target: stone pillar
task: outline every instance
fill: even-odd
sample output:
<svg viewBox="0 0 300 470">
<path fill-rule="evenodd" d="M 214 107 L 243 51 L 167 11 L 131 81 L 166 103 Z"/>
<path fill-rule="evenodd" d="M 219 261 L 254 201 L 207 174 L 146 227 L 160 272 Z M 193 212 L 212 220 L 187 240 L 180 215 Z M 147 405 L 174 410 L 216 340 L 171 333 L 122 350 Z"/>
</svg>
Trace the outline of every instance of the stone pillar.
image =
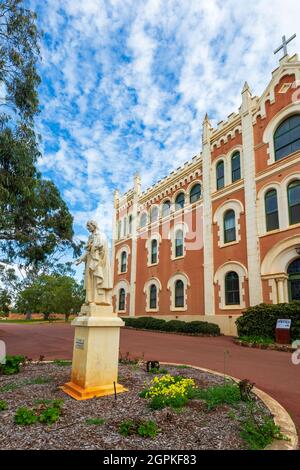
<svg viewBox="0 0 300 470">
<path fill-rule="evenodd" d="M 249 300 L 251 306 L 261 303 L 263 298 L 262 293 L 262 288 L 260 266 L 260 252 L 257 225 L 256 191 L 255 174 L 255 162 L 254 143 L 252 119 L 252 113 L 251 109 L 252 105 L 251 93 L 247 83 L 245 83 L 242 93 L 242 105 L 240 110 L 242 125 L 243 151 L 244 192 L 245 196 L 246 237 L 247 245 L 248 280 L 249 286 Z"/>
<path fill-rule="evenodd" d="M 136 283 L 136 278 L 137 256 L 137 227 L 138 219 L 137 221 L 138 205 L 139 197 L 141 190 L 141 178 L 137 173 L 134 178 L 134 194 L 133 198 L 132 219 L 132 231 L 131 238 L 132 242 L 131 257 L 131 267 L 130 290 L 130 301 L 129 316 L 135 316 L 135 305 Z"/>
<path fill-rule="evenodd" d="M 284 279 L 278 279 L 277 282 L 278 301 L 278 303 L 284 303 L 285 299 L 284 290 Z"/>
<path fill-rule="evenodd" d="M 212 213 L 211 190 L 211 146 L 210 142 L 211 130 L 211 125 L 206 114 L 203 124 L 202 147 L 203 191 L 203 233 L 204 255 L 204 293 L 205 315 L 215 315 L 214 287 L 214 272 L 213 249 Z"/>
</svg>

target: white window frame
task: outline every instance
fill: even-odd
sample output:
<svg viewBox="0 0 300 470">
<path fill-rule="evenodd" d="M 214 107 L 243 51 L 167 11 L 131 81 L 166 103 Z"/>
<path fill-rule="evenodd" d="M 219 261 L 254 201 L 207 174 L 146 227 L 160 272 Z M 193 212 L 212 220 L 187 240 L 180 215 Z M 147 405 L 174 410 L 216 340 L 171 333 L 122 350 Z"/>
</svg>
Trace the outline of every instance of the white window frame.
<svg viewBox="0 0 300 470">
<path fill-rule="evenodd" d="M 247 270 L 245 266 L 238 262 L 226 262 L 218 268 L 215 274 L 214 279 L 214 284 L 219 286 L 219 308 L 222 310 L 239 310 L 245 308 L 245 280 L 248 279 L 248 274 Z M 225 286 L 225 278 L 227 273 L 231 272 L 232 271 L 237 273 L 239 277 L 239 286 L 240 304 L 236 305 L 226 305 Z"/>
<path fill-rule="evenodd" d="M 158 233 L 152 233 L 150 238 L 146 240 L 145 247 L 147 251 L 147 266 L 154 266 L 159 264 L 159 255 L 160 251 L 161 235 Z M 157 240 L 157 262 L 155 263 L 151 263 L 151 256 L 152 240 L 155 240 L 153 239 Z"/>
<path fill-rule="evenodd" d="M 267 151 L 268 155 L 267 164 L 271 165 L 275 163 L 281 163 L 290 156 L 288 155 L 281 159 L 276 161 L 275 159 L 274 138 L 274 134 L 279 125 L 289 117 L 296 114 L 300 114 L 300 103 L 291 103 L 286 107 L 280 110 L 269 122 L 264 132 L 262 139 L 264 143 L 268 145 Z"/>
<path fill-rule="evenodd" d="M 154 277 L 150 279 L 145 283 L 143 291 L 145 295 L 146 299 L 146 312 L 158 312 L 159 310 L 159 300 L 160 296 L 159 294 L 162 289 L 162 287 L 159 279 Z M 150 307 L 150 288 L 153 283 L 156 287 L 157 291 L 157 297 L 156 308 L 152 309 Z"/>
<path fill-rule="evenodd" d="M 128 258 L 131 252 L 130 248 L 128 245 L 124 245 L 120 247 L 116 254 L 117 266 L 117 270 L 118 274 L 126 274 L 128 271 Z M 126 261 L 126 270 L 122 272 L 121 273 L 122 254 L 125 250 L 127 258 Z"/>
<path fill-rule="evenodd" d="M 188 277 L 185 273 L 175 273 L 169 280 L 167 286 L 167 288 L 170 292 L 170 310 L 173 311 L 187 311 L 188 306 L 187 305 L 187 290 L 190 286 L 190 281 Z M 184 306 L 182 307 L 175 307 L 175 289 L 176 281 L 178 281 L 179 280 L 183 281 L 184 287 Z"/>
<path fill-rule="evenodd" d="M 188 228 L 186 223 L 182 222 L 179 222 L 175 224 L 175 225 L 170 231 L 168 237 L 169 240 L 171 240 L 171 260 L 178 260 L 184 258 L 186 254 L 186 235 L 188 231 Z M 179 257 L 176 257 L 176 245 L 175 240 L 176 234 L 178 230 L 182 230 L 183 232 L 183 255 Z"/>
<path fill-rule="evenodd" d="M 130 295 L 130 286 L 127 280 L 120 280 L 115 286 L 113 290 L 113 295 L 115 296 L 116 304 L 116 312 L 119 313 L 126 313 L 127 309 L 127 299 L 129 293 Z M 125 309 L 123 310 L 119 310 L 119 299 L 120 289 L 122 289 L 122 287 L 125 291 Z M 129 305 L 131 303 L 129 302 L 128 302 Z"/>
<path fill-rule="evenodd" d="M 214 214 L 213 221 L 218 227 L 218 247 L 225 247 L 240 243 L 241 238 L 240 227 L 240 216 L 244 213 L 244 209 L 243 205 L 240 200 L 235 199 L 231 199 L 233 200 L 226 201 L 217 208 Z M 224 214 L 229 210 L 233 210 L 235 214 L 235 220 L 236 240 L 231 242 L 225 243 L 224 240 Z"/>
</svg>

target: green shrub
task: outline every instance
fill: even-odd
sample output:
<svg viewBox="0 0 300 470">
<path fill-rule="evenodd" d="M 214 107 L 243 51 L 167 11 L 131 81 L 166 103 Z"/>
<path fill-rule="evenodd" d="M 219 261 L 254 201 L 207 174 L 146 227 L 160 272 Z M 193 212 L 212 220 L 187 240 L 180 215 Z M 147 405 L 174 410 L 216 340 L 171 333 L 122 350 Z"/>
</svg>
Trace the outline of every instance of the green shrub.
<svg viewBox="0 0 300 470">
<path fill-rule="evenodd" d="M 178 332 L 195 334 L 204 335 L 220 335 L 220 329 L 218 325 L 211 323 L 199 321 L 186 322 L 178 320 L 174 320 L 166 321 L 161 319 L 157 319 L 152 317 L 137 317 L 135 318 L 123 318 L 126 326 L 144 329 L 159 330 L 159 331 Z"/>
<path fill-rule="evenodd" d="M 99 426 L 104 424 L 105 422 L 105 420 L 101 418 L 90 418 L 86 419 L 86 421 L 87 426 L 88 425 L 92 425 Z"/>
<path fill-rule="evenodd" d="M 243 336 L 239 338 L 243 341 L 243 342 L 255 344 L 262 344 L 262 345 L 266 344 L 267 345 L 275 343 L 273 342 L 275 341 L 271 338 L 259 336 Z"/>
<path fill-rule="evenodd" d="M 263 422 L 260 424 L 256 423 L 253 418 L 250 418 L 243 424 L 241 432 L 241 436 L 247 444 L 249 449 L 253 450 L 257 450 L 264 449 L 267 445 L 271 444 L 274 439 L 287 440 L 287 439 L 280 431 L 280 427 L 275 424 L 272 418 L 268 417 L 264 417 Z"/>
<path fill-rule="evenodd" d="M 275 340 L 275 331 L 277 319 L 291 319 L 291 339 L 294 340 L 300 338 L 300 302 L 295 301 L 290 303 L 276 304 L 262 304 L 249 308 L 243 312 L 242 316 L 237 319 L 236 323 L 239 337 L 243 337 L 256 336 L 270 338 Z"/>
<path fill-rule="evenodd" d="M 136 433 L 137 427 L 136 422 L 130 419 L 129 419 L 121 422 L 119 429 L 119 433 L 124 436 L 126 436 L 126 437 Z"/>
<path fill-rule="evenodd" d="M 159 429 L 157 425 L 154 421 L 150 420 L 146 421 L 142 421 L 139 425 L 137 431 L 138 435 L 141 435 L 139 436 L 144 437 L 155 438 L 159 432 Z"/>
<path fill-rule="evenodd" d="M 201 399 L 205 401 L 209 410 L 213 409 L 220 405 L 225 404 L 231 405 L 237 403 L 241 401 L 241 396 L 239 386 L 236 384 L 226 384 L 224 385 L 215 386 L 204 389 L 196 388 L 198 389 L 191 389 L 189 393 L 189 398 L 194 398 Z"/>
<path fill-rule="evenodd" d="M 58 366 L 70 366 L 72 363 L 72 361 L 66 360 L 61 360 L 57 359 L 53 361 L 54 364 Z"/>
<path fill-rule="evenodd" d="M 22 365 L 25 361 L 25 357 L 20 355 L 17 355 L 13 356 L 6 356 L 6 360 L 5 364 L 0 364 L 0 373 L 4 374 L 5 375 L 10 375 L 19 373 L 20 371 L 21 363 Z"/>
<path fill-rule="evenodd" d="M 25 407 L 20 407 L 16 412 L 14 418 L 14 422 L 19 425 L 31 425 L 36 423 L 37 419 L 37 417 L 34 411 Z"/>
<path fill-rule="evenodd" d="M 7 405 L 6 401 L 2 400 L 0 400 L 0 411 L 3 411 L 7 409 Z"/>
<path fill-rule="evenodd" d="M 145 421 L 128 419 L 121 422 L 119 429 L 120 434 L 127 437 L 131 435 L 138 435 L 142 437 L 148 437 L 153 438 L 157 435 L 160 430 L 155 422 L 151 420 Z"/>
<path fill-rule="evenodd" d="M 182 332 L 184 329 L 185 322 L 184 321 L 176 320 L 172 320 L 165 322 L 164 329 L 164 331 L 175 332 Z"/>
<path fill-rule="evenodd" d="M 47 407 L 46 409 L 41 412 L 38 418 L 41 423 L 46 424 L 52 424 L 56 422 L 59 419 L 60 415 L 60 408 L 58 407 Z"/>
</svg>

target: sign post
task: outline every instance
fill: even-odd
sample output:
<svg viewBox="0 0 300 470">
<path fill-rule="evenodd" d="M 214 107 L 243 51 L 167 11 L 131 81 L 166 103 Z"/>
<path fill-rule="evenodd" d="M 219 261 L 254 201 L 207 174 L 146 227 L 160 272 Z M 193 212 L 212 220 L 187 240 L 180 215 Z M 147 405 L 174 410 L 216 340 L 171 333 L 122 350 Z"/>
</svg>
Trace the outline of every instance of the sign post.
<svg viewBox="0 0 300 470">
<path fill-rule="evenodd" d="M 289 344 L 290 342 L 290 335 L 291 319 L 278 319 L 276 325 L 276 331 L 275 329 L 276 335 L 276 342 L 280 344 Z"/>
</svg>

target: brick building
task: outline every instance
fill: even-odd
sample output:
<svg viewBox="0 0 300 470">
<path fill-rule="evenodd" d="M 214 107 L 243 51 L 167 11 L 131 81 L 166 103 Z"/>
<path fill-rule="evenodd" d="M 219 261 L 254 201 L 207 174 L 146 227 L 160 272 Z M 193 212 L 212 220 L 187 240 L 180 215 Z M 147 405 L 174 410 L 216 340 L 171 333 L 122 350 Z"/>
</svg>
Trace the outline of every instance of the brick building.
<svg viewBox="0 0 300 470">
<path fill-rule="evenodd" d="M 211 127 L 208 117 L 203 120 L 202 151 L 185 164 L 142 193 L 139 175 L 135 177 L 133 188 L 124 195 L 115 194 L 113 263 L 114 269 L 114 284 L 113 299 L 116 310 L 120 315 L 144 316 L 149 315 L 164 319 L 203 320 L 218 323 L 225 334 L 235 334 L 235 320 L 245 307 L 263 302 L 278 303 L 300 298 L 300 63 L 297 56 L 284 55 L 261 97 L 252 96 L 247 82 L 242 91 L 239 112 L 231 114 L 215 128 Z"/>
</svg>

